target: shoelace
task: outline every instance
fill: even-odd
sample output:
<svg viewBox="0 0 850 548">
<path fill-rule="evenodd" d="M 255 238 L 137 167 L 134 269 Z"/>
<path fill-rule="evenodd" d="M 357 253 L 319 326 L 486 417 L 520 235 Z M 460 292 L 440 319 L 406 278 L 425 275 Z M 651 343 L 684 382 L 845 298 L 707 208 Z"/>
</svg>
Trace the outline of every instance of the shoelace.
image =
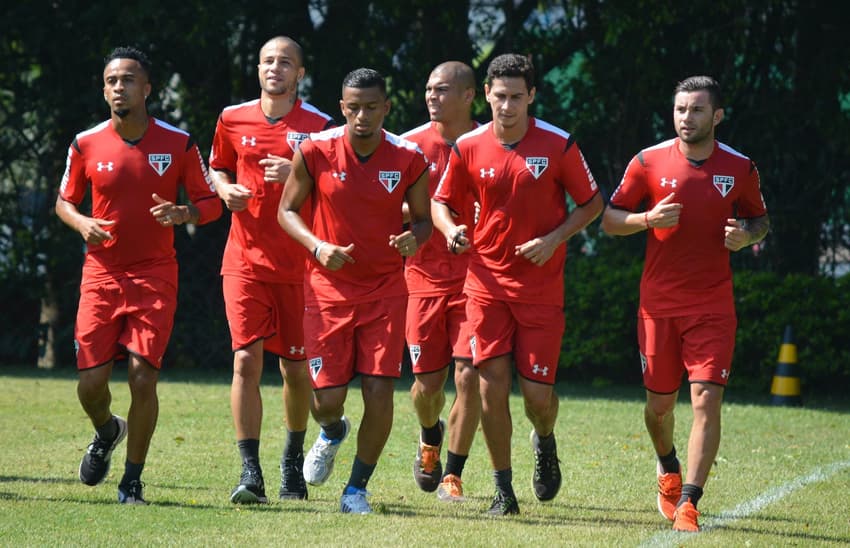
<svg viewBox="0 0 850 548">
<path fill-rule="evenodd" d="M 537 457 L 535 460 L 535 472 L 537 476 L 541 478 L 545 477 L 549 477 L 557 472 L 559 460 L 554 452 L 550 453 L 542 452 L 537 452 Z"/>
</svg>

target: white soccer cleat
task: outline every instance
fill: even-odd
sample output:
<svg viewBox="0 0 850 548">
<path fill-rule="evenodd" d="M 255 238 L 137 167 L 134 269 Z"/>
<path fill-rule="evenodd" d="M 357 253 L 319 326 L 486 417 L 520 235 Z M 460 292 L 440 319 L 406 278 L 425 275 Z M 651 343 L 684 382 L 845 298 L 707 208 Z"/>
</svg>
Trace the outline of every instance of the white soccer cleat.
<svg viewBox="0 0 850 548">
<path fill-rule="evenodd" d="M 307 483 L 314 486 L 320 486 L 326 482 L 333 470 L 335 458 L 340 446 L 347 438 L 351 430 L 351 423 L 344 415 L 341 420 L 344 426 L 344 431 L 343 435 L 340 439 L 332 440 L 327 438 L 322 430 L 304 460 L 303 471 L 304 478 Z"/>
</svg>

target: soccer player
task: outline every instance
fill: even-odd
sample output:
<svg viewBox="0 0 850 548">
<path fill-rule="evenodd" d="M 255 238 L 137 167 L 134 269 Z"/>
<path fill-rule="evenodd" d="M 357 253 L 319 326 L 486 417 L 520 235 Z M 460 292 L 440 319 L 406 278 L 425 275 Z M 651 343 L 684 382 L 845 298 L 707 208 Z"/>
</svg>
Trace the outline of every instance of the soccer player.
<svg viewBox="0 0 850 548">
<path fill-rule="evenodd" d="M 708 76 L 694 76 L 681 81 L 674 90 L 673 123 L 678 136 L 641 151 L 632 159 L 603 216 L 602 227 L 608 234 L 627 235 L 647 231 L 646 259 L 641 282 L 638 327 L 638 340 L 646 394 L 645 423 L 657 455 L 658 509 L 677 531 L 699 531 L 697 505 L 720 444 L 722 396 L 730 374 L 737 320 L 735 315 L 729 254 L 763 240 L 770 225 L 761 193 L 758 170 L 752 160 L 715 139 L 715 129 L 724 116 L 718 83 Z M 682 486 L 682 474 L 674 443 L 674 409 L 684 372 L 689 378 L 693 420 L 689 439 L 686 481 Z"/>
<path fill-rule="evenodd" d="M 435 233 L 404 266 L 409 295 L 407 307 L 406 336 L 415 379 L 411 389 L 412 400 L 421 426 L 418 449 L 413 468 L 414 478 L 418 486 L 427 493 L 436 490 L 439 500 L 464 501 L 461 476 L 480 418 L 480 401 L 477 372 L 472 366 L 465 309 L 466 297 L 463 291 L 468 256 L 451 253 L 442 234 Z M 433 194 L 448 162 L 452 146 L 460 135 L 479 126 L 471 118 L 471 107 L 475 94 L 474 72 L 468 65 L 455 61 L 439 64 L 430 74 L 425 89 L 425 99 L 431 120 L 401 136 L 418 144 L 429 162 L 429 193 Z M 446 425 L 439 417 L 445 403 L 444 387 L 452 361 L 454 365 L 455 398 L 448 417 L 449 440 L 446 467 L 444 473 L 440 457 Z M 473 225 L 474 205 L 471 193 L 457 222 Z"/>
<path fill-rule="evenodd" d="M 340 503 L 342 513 L 371 513 L 366 488 L 392 427 L 394 380 L 400 376 L 407 292 L 403 271 L 403 257 L 411 257 L 430 235 L 432 229 L 428 193 L 428 173 L 425 157 L 416 145 L 382 129 L 383 121 L 390 108 L 384 78 L 375 70 L 362 68 L 350 72 L 343 81 L 340 108 L 346 122 L 345 126 L 310 135 L 296 154 L 280 205 L 279 220 L 284 229 L 314 255 L 306 270 L 304 326 L 306 348 L 314 392 L 312 411 L 322 430 L 305 459 L 304 474 L 307 483 L 320 486 L 329 478 L 340 443 L 348 437 L 351 426 L 343 411 L 349 382 L 359 373 L 365 411 L 358 431 L 357 452 Z M 402 201 L 408 202 L 410 230 L 403 230 Z M 309 197 L 314 207 L 312 219 L 305 217 L 303 207 Z"/>
<path fill-rule="evenodd" d="M 458 139 L 432 203 L 433 222 L 444 236 L 450 251 L 470 254 L 464 290 L 468 298 L 466 310 L 473 334 L 471 341 L 473 362 L 479 371 L 482 408 L 481 422 L 494 470 L 496 494 L 488 512 L 492 515 L 516 514 L 520 511 L 512 485 L 511 448 L 512 423 L 508 405 L 514 360 L 527 415 L 533 426 L 531 437 L 535 458 L 533 485 L 538 500 L 553 499 L 562 485 L 554 431 L 559 401 L 553 388 L 565 323 L 563 305 L 563 279 L 567 240 L 598 216 L 604 205 L 596 184 L 573 136 L 527 113 L 535 94 L 533 64 L 523 55 L 507 54 L 496 57 L 489 66 L 484 90 L 492 112 L 492 121 Z M 468 191 L 480 202 L 480 218 L 475 227 L 456 223 L 453 215 L 463 210 Z M 568 193 L 577 206 L 570 211 L 564 195 Z"/>
<path fill-rule="evenodd" d="M 197 146 L 189 134 L 148 115 L 145 102 L 151 91 L 150 75 L 151 65 L 145 54 L 133 48 L 118 47 L 105 59 L 103 96 L 110 109 L 112 118 L 78 134 L 69 147 L 67 162 L 55 208 L 61 220 L 80 233 L 86 244 L 75 336 L 79 377 L 77 396 L 97 432 L 80 464 L 79 477 L 84 484 L 97 485 L 107 477 L 113 451 L 124 438 L 128 439 L 124 474 L 117 489 L 120 504 L 145 504 L 141 475 L 158 416 L 157 380 L 173 324 L 177 300 L 178 267 L 173 246 L 173 226 L 187 223 L 202 224 L 218 219 L 222 211 Z M 112 414 L 109 381 L 115 360 L 127 356 L 131 403 L 127 420 Z M 78 208 L 91 187 L 91 215 L 87 215 Z M 180 184 L 184 187 L 192 203 L 176 204 Z"/>
<path fill-rule="evenodd" d="M 242 468 L 240 480 L 230 497 L 233 503 L 267 503 L 259 454 L 260 435 L 263 411 L 260 388 L 265 351 L 278 355 L 283 384 L 283 398 L 287 436 L 281 459 L 281 483 L 279 493 L 280 499 L 306 499 L 308 495 L 302 472 L 303 452 L 312 388 L 306 365 L 303 337 L 303 276 L 307 253 L 283 231 L 277 221 L 277 210 L 294 153 L 310 132 L 320 131 L 333 124 L 330 117 L 298 98 L 298 83 L 305 76 L 301 46 L 289 37 L 278 36 L 266 42 L 259 51 L 258 75 L 261 91 L 259 99 L 225 108 L 219 117 L 213 141 L 210 165 L 217 192 L 233 215 L 222 262 L 223 292 L 234 354 L 231 405 Z"/>
</svg>

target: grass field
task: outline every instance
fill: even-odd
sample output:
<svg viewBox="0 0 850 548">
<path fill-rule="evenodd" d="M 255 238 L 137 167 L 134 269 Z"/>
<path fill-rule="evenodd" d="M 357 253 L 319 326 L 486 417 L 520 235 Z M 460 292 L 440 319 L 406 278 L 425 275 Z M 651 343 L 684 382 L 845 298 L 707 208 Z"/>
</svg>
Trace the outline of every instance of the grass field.
<svg viewBox="0 0 850 548">
<path fill-rule="evenodd" d="M 0 546 L 104 545 L 431 546 L 712 546 L 845 545 L 850 542 L 850 402 L 787 408 L 748 403 L 739 394 L 724 406 L 724 433 L 720 452 L 700 507 L 705 530 L 697 535 L 672 533 L 655 508 L 654 458 L 642 422 L 642 394 L 639 387 L 557 387 L 562 399 L 557 431 L 564 482 L 560 495 L 551 503 L 537 503 L 530 486 L 532 459 L 528 441 L 529 426 L 517 396 L 512 397 L 514 480 L 522 515 L 497 520 L 484 515 L 494 490 L 486 450 L 479 432 L 463 476 L 468 502 L 448 505 L 417 489 L 410 474 L 417 441 L 417 427 L 404 380 L 396 390 L 394 430 L 369 487 L 376 513 L 366 517 L 339 514 L 338 499 L 355 452 L 354 436 L 341 448 L 333 476 L 325 486 L 310 489 L 310 501 L 277 501 L 278 464 L 284 436 L 276 371 L 268 370 L 262 389 L 266 410 L 261 454 L 271 505 L 240 508 L 229 503 L 228 494 L 238 480 L 239 466 L 229 409 L 229 379 L 225 374 L 205 372 L 164 374 L 160 387 L 160 419 L 144 474 L 148 507 L 124 507 L 116 503 L 116 485 L 123 467 L 124 445 L 116 451 L 109 479 L 97 488 L 81 485 L 76 469 L 93 432 L 76 399 L 74 373 L 1 368 L 0 427 L 4 446 L 0 458 Z M 124 415 L 130 402 L 123 372 L 116 370 L 113 386 L 113 410 Z M 690 421 L 689 403 L 682 401 L 677 411 L 677 445 L 684 454 Z M 362 410 L 358 389 L 351 390 L 346 413 L 357 426 Z M 310 423 L 307 445 L 313 442 L 318 427 Z"/>
</svg>

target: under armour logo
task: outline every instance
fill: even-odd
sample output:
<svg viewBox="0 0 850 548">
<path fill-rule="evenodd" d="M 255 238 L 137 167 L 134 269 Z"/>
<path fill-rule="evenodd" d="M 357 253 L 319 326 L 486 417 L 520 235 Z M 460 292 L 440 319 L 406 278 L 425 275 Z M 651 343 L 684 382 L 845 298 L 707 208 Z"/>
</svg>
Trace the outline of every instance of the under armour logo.
<svg viewBox="0 0 850 548">
<path fill-rule="evenodd" d="M 642 373 L 645 373 L 647 368 L 648 363 L 647 360 L 646 356 L 641 353 L 640 355 L 639 353 L 641 363 L 641 367 Z"/>
<path fill-rule="evenodd" d="M 435 162 L 432 162 L 429 167 L 430 171 L 432 172 L 436 172 L 437 170 L 437 166 Z"/>
<path fill-rule="evenodd" d="M 662 177 L 660 182 L 660 186 L 663 188 L 669 185 L 672 189 L 677 187 L 677 179 L 674 178 L 670 180 L 664 177 Z"/>
<path fill-rule="evenodd" d="M 343 171 L 338 173 L 339 172 L 334 171 L 332 175 L 333 175 L 334 178 L 338 178 L 341 182 L 346 180 L 346 172 Z"/>
<path fill-rule="evenodd" d="M 293 346 L 290 347 L 290 354 L 297 355 L 304 355 L 305 353 L 305 346 L 297 347 L 293 345 Z"/>
<path fill-rule="evenodd" d="M 535 364 L 532 369 L 532 373 L 535 374 L 539 374 L 545 377 L 546 376 L 548 375 L 549 368 L 547 367 L 540 367 L 540 365 L 539 364 Z"/>
<path fill-rule="evenodd" d="M 726 369 L 722 369 L 721 372 L 721 378 L 726 379 L 728 378 L 729 374 L 728 370 Z"/>
<path fill-rule="evenodd" d="M 97 171 L 100 172 L 105 170 L 110 172 L 113 171 L 114 167 L 114 163 L 112 162 L 97 162 Z"/>
<path fill-rule="evenodd" d="M 241 144 L 244 146 L 248 146 L 255 147 L 256 145 L 256 138 L 253 136 L 250 137 L 246 136 L 242 136 L 241 139 Z"/>
<path fill-rule="evenodd" d="M 470 349 L 473 357 L 474 359 L 476 355 L 477 345 L 477 340 L 475 336 L 474 335 L 470 337 Z"/>
<path fill-rule="evenodd" d="M 492 166 L 488 169 L 482 168 L 480 170 L 480 178 L 484 178 L 488 177 L 490 178 L 494 178 L 495 174 L 495 170 Z"/>
</svg>

